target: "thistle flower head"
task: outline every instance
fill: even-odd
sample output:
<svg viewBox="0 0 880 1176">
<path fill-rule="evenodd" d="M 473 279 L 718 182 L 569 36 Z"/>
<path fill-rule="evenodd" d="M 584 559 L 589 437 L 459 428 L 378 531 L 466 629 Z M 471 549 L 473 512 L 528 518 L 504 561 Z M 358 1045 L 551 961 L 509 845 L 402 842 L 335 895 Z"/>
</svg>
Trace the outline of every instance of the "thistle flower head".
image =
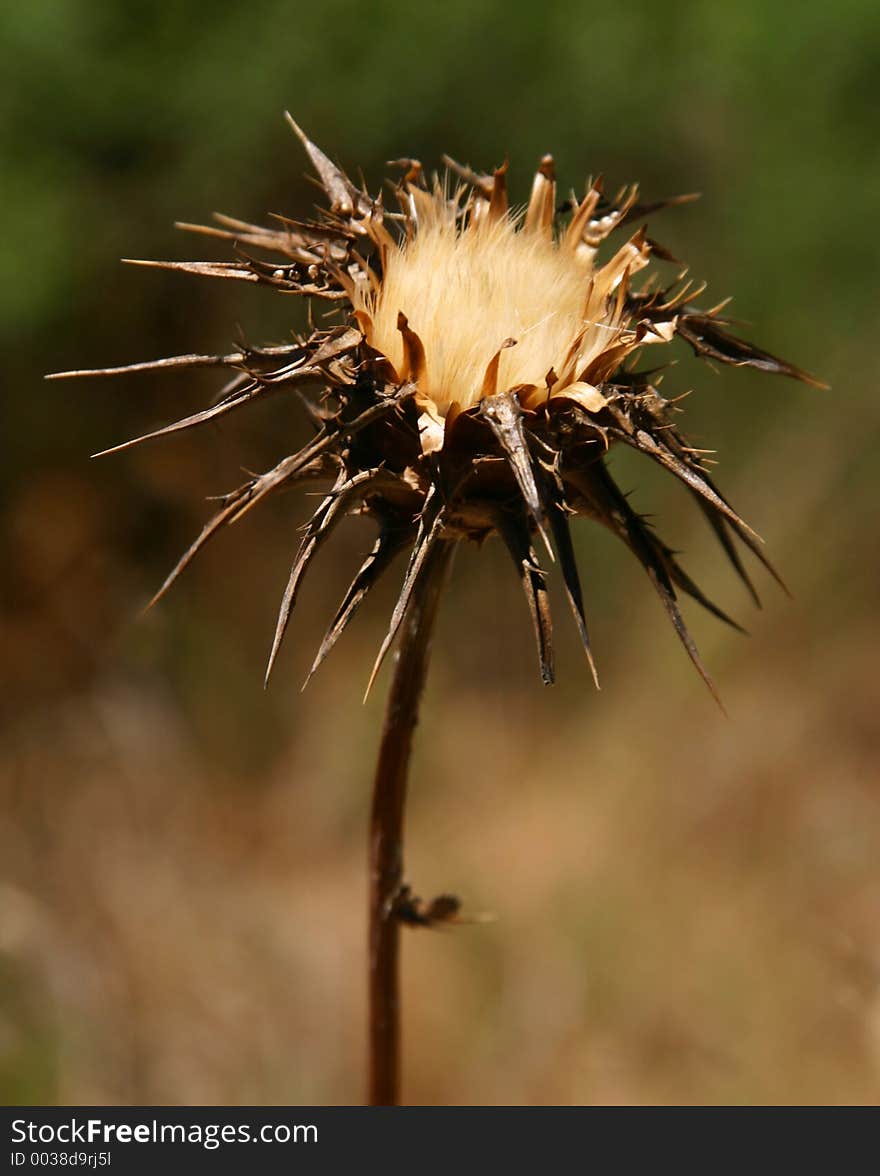
<svg viewBox="0 0 880 1176">
<path fill-rule="evenodd" d="M 380 576 L 399 552 L 410 552 L 403 585 L 373 676 L 439 551 L 459 542 L 501 536 L 529 603 L 543 681 L 553 681 L 553 656 L 546 579 L 536 548 L 542 544 L 557 563 L 594 677 L 583 599 L 570 533 L 570 519 L 587 515 L 613 530 L 643 565 L 691 659 L 714 691 L 679 611 L 678 592 L 691 596 L 725 622 L 734 624 L 692 581 L 669 548 L 629 503 L 609 473 L 606 456 L 614 443 L 638 450 L 685 483 L 739 576 L 758 600 L 737 548 L 743 544 L 772 572 L 757 537 L 716 488 L 702 453 L 690 446 L 676 424 L 677 404 L 659 394 L 658 364 L 640 365 L 643 348 L 667 348 L 679 338 L 710 361 L 770 371 L 817 383 L 808 374 L 732 335 L 718 307 L 699 309 L 702 291 L 680 276 L 664 282 L 658 264 L 674 260 L 642 228 L 625 230 L 659 208 L 690 197 L 641 205 L 634 185 L 607 200 L 600 181 L 588 183 L 581 197 L 559 198 L 551 156 L 541 160 L 526 207 L 517 212 L 508 206 L 506 166 L 482 175 L 445 158 L 447 174 L 428 183 L 418 161 L 402 160 L 392 208 L 351 181 L 291 120 L 324 189 L 328 205 L 315 221 L 280 218 L 271 228 L 217 216 L 217 226 L 181 226 L 235 243 L 239 257 L 228 262 L 141 262 L 211 277 L 261 284 L 330 304 L 332 323 L 278 347 L 244 345 L 226 356 L 189 355 L 76 375 L 211 365 L 230 370 L 231 380 L 215 405 L 116 449 L 215 420 L 275 391 L 317 389 L 305 402 L 316 432 L 304 447 L 230 492 L 158 592 L 157 600 L 206 542 L 268 495 L 306 479 L 326 479 L 331 486 L 304 530 L 282 601 L 268 669 L 276 658 L 304 573 L 338 522 L 351 513 L 368 514 L 378 526 L 377 538 L 333 618 L 311 670 L 315 671 Z"/>
</svg>

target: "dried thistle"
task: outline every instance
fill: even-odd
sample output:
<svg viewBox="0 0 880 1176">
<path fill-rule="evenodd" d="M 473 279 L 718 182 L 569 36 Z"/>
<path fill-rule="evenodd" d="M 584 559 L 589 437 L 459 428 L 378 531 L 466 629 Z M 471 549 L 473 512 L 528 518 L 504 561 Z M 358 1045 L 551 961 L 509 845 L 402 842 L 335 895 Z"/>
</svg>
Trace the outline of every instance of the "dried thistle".
<svg viewBox="0 0 880 1176">
<path fill-rule="evenodd" d="M 723 621 L 738 627 L 689 577 L 668 547 L 630 505 L 609 472 L 605 456 L 615 442 L 636 448 L 685 483 L 755 601 L 757 594 L 736 547 L 738 540 L 779 579 L 762 552 L 759 539 L 713 484 L 703 452 L 690 446 L 675 422 L 678 405 L 658 392 L 660 366 L 635 370 L 643 349 L 671 344 L 677 336 L 710 361 L 779 373 L 817 384 L 810 375 L 730 334 L 719 306 L 700 310 L 695 304 L 704 291 L 679 275 L 671 284 L 659 281 L 656 269 L 635 289 L 634 275 L 669 256 L 641 227 L 600 264 L 596 255 L 606 238 L 662 207 L 690 200 L 690 196 L 642 205 L 635 185 L 606 200 L 600 180 L 588 184 L 584 198 L 558 199 L 552 156 L 542 158 L 525 211 L 509 211 L 505 166 L 486 176 L 444 157 L 448 176 L 428 184 L 417 160 L 399 160 L 404 176 L 394 187 L 395 212 L 349 180 L 292 120 L 330 202 L 314 222 L 276 218 L 277 227 L 266 228 L 217 215 L 218 226 L 179 226 L 235 243 L 240 258 L 221 262 L 135 262 L 206 276 L 255 283 L 336 305 L 338 322 L 280 347 L 245 346 L 224 356 L 187 355 L 119 368 L 60 373 L 73 376 L 212 366 L 228 369 L 233 377 L 214 406 L 104 452 L 112 452 L 214 420 L 275 392 L 320 385 L 321 393 L 305 404 L 316 434 L 301 450 L 231 492 L 157 592 L 157 601 L 207 541 L 270 494 L 307 479 L 333 480 L 305 530 L 282 601 L 267 671 L 271 674 L 305 571 L 335 526 L 350 513 L 368 514 L 378 525 L 378 537 L 334 616 L 310 670 L 315 672 L 382 573 L 401 550 L 411 552 L 404 583 L 370 681 L 392 643 L 431 551 L 437 544 L 502 537 L 528 600 L 543 682 L 554 679 L 551 625 L 544 572 L 535 549 L 536 534 L 559 566 L 578 629 L 596 681 L 569 522 L 583 514 L 602 522 L 626 543 L 645 569 L 696 669 L 716 692 L 681 616 L 676 591 L 689 595 Z M 250 256 L 251 249 L 274 255 L 272 261 Z"/>
<path fill-rule="evenodd" d="M 239 257 L 225 262 L 137 262 L 212 277 L 260 284 L 330 304 L 331 323 L 283 346 L 244 346 L 224 356 L 186 355 L 123 367 L 59 375 L 104 375 L 169 368 L 218 367 L 232 373 L 218 401 L 208 408 L 106 453 L 212 421 L 279 390 L 301 395 L 315 434 L 303 448 L 229 493 L 157 593 L 158 600 L 207 541 L 272 493 L 314 478 L 332 483 L 305 529 L 282 600 L 267 671 L 274 665 L 306 569 L 338 523 L 350 513 L 368 514 L 379 527 L 376 539 L 330 624 L 310 671 L 314 673 L 396 554 L 410 552 L 403 585 L 370 680 L 397 636 L 400 644 L 379 754 L 371 821 L 370 958 L 371 1103 L 395 1103 L 398 1090 L 398 927 L 460 922 L 458 899 L 446 894 L 428 904 L 414 898 L 403 874 L 403 816 L 410 747 L 428 660 L 430 634 L 451 553 L 460 541 L 502 537 L 529 605 L 543 682 L 554 681 L 552 638 L 545 573 L 535 552 L 539 541 L 558 565 L 591 669 L 596 678 L 570 530 L 573 515 L 595 518 L 619 536 L 643 565 L 691 659 L 714 695 L 715 690 L 681 616 L 677 592 L 693 598 L 723 621 L 739 627 L 702 592 L 612 479 L 605 459 L 613 444 L 627 445 L 657 462 L 687 486 L 736 572 L 758 602 L 737 544 L 752 552 L 778 581 L 756 535 L 721 494 L 708 474 L 704 451 L 691 447 L 675 423 L 679 405 L 658 393 L 662 364 L 639 370 L 640 352 L 682 339 L 707 360 L 770 371 L 818 385 L 810 375 L 732 335 L 719 306 L 698 308 L 703 291 L 680 275 L 665 285 L 655 270 L 636 287 L 633 278 L 656 260 L 675 261 L 642 227 L 599 261 L 604 240 L 650 213 L 690 196 L 643 205 L 634 185 L 606 200 L 600 180 L 587 184 L 585 195 L 559 201 L 552 157 L 543 157 L 523 212 L 509 210 L 505 166 L 483 175 L 446 158 L 447 175 L 428 184 L 418 161 L 403 159 L 392 211 L 339 170 L 292 120 L 330 204 L 311 221 L 278 218 L 268 229 L 217 215 L 217 226 L 180 226 L 234 243 Z M 321 388 L 311 400 L 302 395 L 307 385 Z"/>
</svg>

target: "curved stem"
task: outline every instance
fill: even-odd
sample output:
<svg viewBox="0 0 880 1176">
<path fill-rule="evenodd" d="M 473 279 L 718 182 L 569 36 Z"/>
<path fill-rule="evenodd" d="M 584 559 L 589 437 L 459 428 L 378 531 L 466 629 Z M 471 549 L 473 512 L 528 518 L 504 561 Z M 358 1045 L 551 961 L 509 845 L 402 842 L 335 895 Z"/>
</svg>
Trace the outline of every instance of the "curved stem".
<svg viewBox="0 0 880 1176">
<path fill-rule="evenodd" d="M 454 543 L 441 540 L 428 557 L 402 623 L 394 675 L 388 698 L 374 784 L 370 829 L 369 942 L 369 1106 L 398 1106 L 399 1096 L 400 1011 L 399 994 L 399 920 L 396 905 L 403 881 L 403 833 L 407 777 L 412 741 L 428 666 L 433 625 Z"/>
</svg>

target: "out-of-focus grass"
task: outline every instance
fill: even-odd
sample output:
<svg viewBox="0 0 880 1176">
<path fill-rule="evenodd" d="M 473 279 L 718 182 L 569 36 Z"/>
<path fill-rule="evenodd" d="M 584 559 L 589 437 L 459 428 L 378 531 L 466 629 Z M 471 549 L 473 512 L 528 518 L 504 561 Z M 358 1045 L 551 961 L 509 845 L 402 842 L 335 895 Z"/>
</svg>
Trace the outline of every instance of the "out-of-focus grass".
<svg viewBox="0 0 880 1176">
<path fill-rule="evenodd" d="M 454 890 L 495 921 L 406 938 L 406 1095 L 417 1102 L 875 1102 L 880 1096 L 880 832 L 876 663 L 878 397 L 873 339 L 878 248 L 873 228 L 880 178 L 874 145 L 880 24 L 873 4 L 850 2 L 831 19 L 819 3 L 802 5 L 795 23 L 756 4 L 603 10 L 487 4 L 363 11 L 344 5 L 180 6 L 160 14 L 62 1 L 3 13 L 8 220 L 0 298 L 8 395 L 3 399 L 2 792 L 0 824 L 0 1068 L 5 1102 L 275 1103 L 357 1101 L 363 1068 L 364 844 L 369 767 L 381 712 L 381 688 L 365 708 L 359 698 L 395 589 L 380 590 L 305 694 L 297 692 L 324 624 L 370 536 L 353 521 L 307 584 L 275 685 L 262 694 L 262 664 L 304 504 L 289 496 L 210 548 L 157 614 L 138 626 L 133 616 L 203 519 L 202 497 L 236 485 L 239 465 L 262 467 L 304 429 L 296 405 L 90 466 L 84 455 L 207 399 L 212 381 L 165 377 L 122 384 L 39 384 L 43 370 L 226 345 L 236 319 L 255 340 L 285 334 L 290 302 L 118 269 L 117 255 L 208 255 L 166 227 L 220 208 L 249 217 L 304 208 L 310 197 L 277 111 L 290 105 L 331 153 L 377 177 L 382 160 L 410 152 L 432 162 L 442 149 L 488 167 L 510 152 L 515 186 L 542 150 L 554 149 L 567 182 L 602 169 L 613 183 L 642 177 L 647 195 L 702 188 L 702 204 L 670 213 L 652 229 L 749 320 L 754 337 L 832 381 L 832 394 L 683 360 L 665 386 L 698 389 L 686 405 L 694 434 L 721 447 L 720 483 L 759 530 L 795 593 L 791 602 L 763 580 L 764 612 L 754 613 L 674 485 L 620 455 L 617 467 L 711 591 L 752 629 L 747 641 L 688 611 L 731 716 L 718 714 L 678 648 L 647 583 L 605 536 L 582 524 L 577 535 L 604 690 L 594 694 L 557 592 L 560 686 L 538 686 L 523 602 L 499 551 L 462 552 L 444 609 L 413 776 L 408 871 L 418 893 Z"/>
</svg>

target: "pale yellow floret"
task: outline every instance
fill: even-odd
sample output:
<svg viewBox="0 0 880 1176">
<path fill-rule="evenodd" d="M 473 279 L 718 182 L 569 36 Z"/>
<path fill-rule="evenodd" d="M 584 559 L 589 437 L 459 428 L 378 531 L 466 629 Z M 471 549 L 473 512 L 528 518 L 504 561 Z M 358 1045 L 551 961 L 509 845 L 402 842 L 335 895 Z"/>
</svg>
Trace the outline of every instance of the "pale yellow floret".
<svg viewBox="0 0 880 1176">
<path fill-rule="evenodd" d="M 402 311 L 424 348 L 425 366 L 418 379 L 420 392 L 431 398 L 442 416 L 455 401 L 464 409 L 477 405 L 482 395 L 530 384 L 546 396 L 548 373 L 553 369 L 557 380 L 574 381 L 594 357 L 614 343 L 619 333 L 618 313 L 606 296 L 621 277 L 593 270 L 592 263 L 552 239 L 549 234 L 520 227 L 514 218 L 483 219 L 475 228 L 457 228 L 449 204 L 439 194 L 421 204 L 418 230 L 409 242 L 387 248 L 383 278 L 378 288 L 356 287 L 353 301 L 372 345 L 387 356 L 400 374 L 405 368 L 404 342 L 397 318 Z M 505 348 L 498 359 L 497 386 L 485 389 L 486 370 L 505 342 L 512 339 L 516 344 Z M 595 275 L 604 289 L 599 290 L 591 281 Z"/>
</svg>

